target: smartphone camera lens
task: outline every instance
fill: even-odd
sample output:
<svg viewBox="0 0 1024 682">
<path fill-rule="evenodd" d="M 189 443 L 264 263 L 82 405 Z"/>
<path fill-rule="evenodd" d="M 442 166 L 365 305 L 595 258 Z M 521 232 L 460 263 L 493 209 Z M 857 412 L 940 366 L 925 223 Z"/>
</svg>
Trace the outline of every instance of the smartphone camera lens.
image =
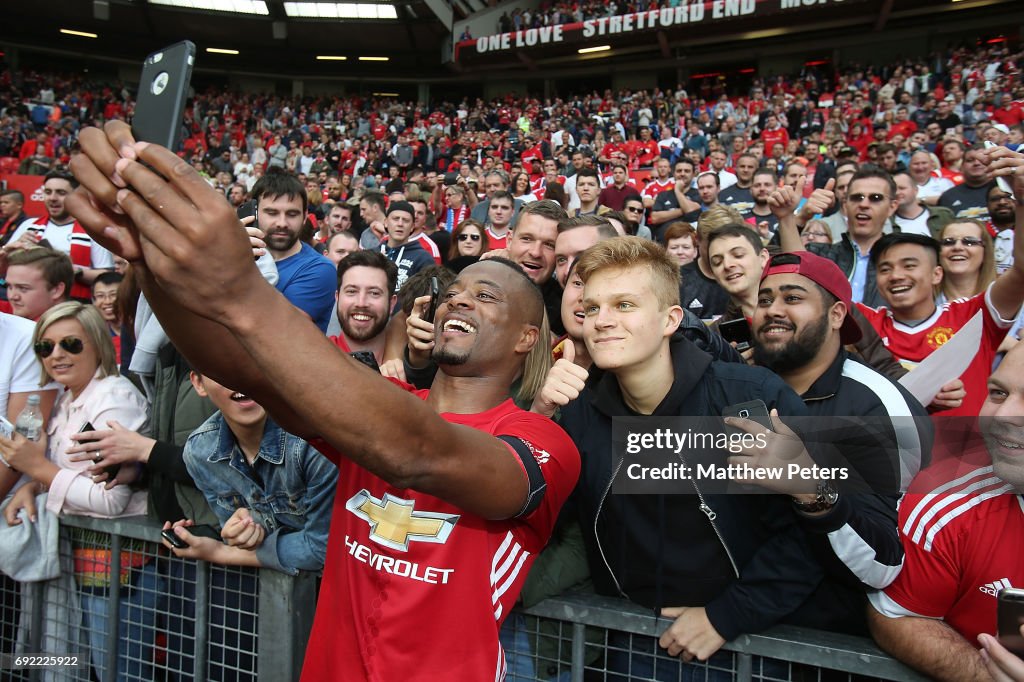
<svg viewBox="0 0 1024 682">
<path fill-rule="evenodd" d="M 166 72 L 162 72 L 156 76 L 152 82 L 151 87 L 151 92 L 155 95 L 161 95 L 165 90 L 169 82 L 169 74 Z"/>
</svg>

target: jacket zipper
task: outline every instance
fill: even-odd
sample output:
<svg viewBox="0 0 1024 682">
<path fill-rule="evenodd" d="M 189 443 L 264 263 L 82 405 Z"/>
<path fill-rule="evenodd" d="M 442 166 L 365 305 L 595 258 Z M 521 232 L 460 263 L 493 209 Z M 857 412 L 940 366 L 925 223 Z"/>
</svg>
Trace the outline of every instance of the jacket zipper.
<svg viewBox="0 0 1024 682">
<path fill-rule="evenodd" d="M 593 526 L 593 530 L 599 553 L 606 569 L 611 577 L 620 596 L 628 600 L 628 596 L 623 590 L 608 561 L 601 545 L 600 536 L 598 532 L 598 524 L 603 508 L 604 503 L 620 470 L 626 458 L 622 457 L 616 466 L 607 484 L 598 506 Z"/>
<path fill-rule="evenodd" d="M 600 500 L 593 526 L 593 530 L 599 553 L 606 569 L 611 577 L 620 596 L 629 599 L 628 595 L 624 592 L 608 561 L 601 545 L 600 536 L 598 532 L 598 524 L 605 500 L 625 460 L 624 456 L 616 466 Z M 695 481 L 690 480 L 700 501 L 699 509 L 706 515 L 715 534 L 726 553 L 737 579 L 741 577 L 732 554 L 718 528 L 715 522 L 717 514 L 706 502 L 703 495 Z"/>
<path fill-rule="evenodd" d="M 700 501 L 699 508 L 707 517 L 712 528 L 719 540 L 728 557 L 737 579 L 740 579 L 740 573 L 734 559 L 715 522 L 717 514 L 706 502 L 702 493 L 696 483 L 691 478 L 691 481 Z"/>
<path fill-rule="evenodd" d="M 718 538 L 729 560 L 737 579 L 740 579 L 740 573 L 732 554 L 724 539 L 715 523 L 718 514 L 708 505 L 695 479 L 689 479 L 700 501 L 699 509 L 706 515 L 715 534 Z M 678 456 L 683 465 L 686 466 L 686 459 L 681 453 Z"/>
</svg>

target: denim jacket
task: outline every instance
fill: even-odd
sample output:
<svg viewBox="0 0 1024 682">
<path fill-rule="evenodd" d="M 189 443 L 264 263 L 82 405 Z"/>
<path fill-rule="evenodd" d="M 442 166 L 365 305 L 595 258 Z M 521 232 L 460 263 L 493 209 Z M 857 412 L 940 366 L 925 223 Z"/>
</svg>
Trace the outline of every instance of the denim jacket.
<svg viewBox="0 0 1024 682">
<path fill-rule="evenodd" d="M 248 507 L 254 519 L 262 524 L 268 534 L 256 552 L 261 565 L 291 574 L 304 570 L 319 570 L 323 567 L 338 472 L 336 467 L 305 441 L 285 431 L 267 417 L 259 452 L 250 466 L 219 410 L 192 433 L 185 444 L 184 460 L 190 474 L 223 525 L 239 507 Z"/>
</svg>

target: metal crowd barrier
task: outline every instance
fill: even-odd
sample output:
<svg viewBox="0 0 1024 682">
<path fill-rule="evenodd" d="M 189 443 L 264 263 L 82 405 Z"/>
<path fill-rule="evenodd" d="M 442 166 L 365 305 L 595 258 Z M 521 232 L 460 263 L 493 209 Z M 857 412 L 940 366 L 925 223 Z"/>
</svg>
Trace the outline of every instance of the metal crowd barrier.
<svg viewBox="0 0 1024 682">
<path fill-rule="evenodd" d="M 828 682 L 876 679 L 919 682 L 927 679 L 884 653 L 870 639 L 790 626 L 777 626 L 757 635 L 744 635 L 723 646 L 724 653 L 713 657 L 709 664 L 695 668 L 656 653 L 656 642 L 672 620 L 656 617 L 648 610 L 626 601 L 584 593 L 571 593 L 545 601 L 511 616 L 505 638 L 508 663 L 508 682 L 532 680 L 552 680 L 572 682 L 638 679 L 649 680 L 763 680 Z"/>
<path fill-rule="evenodd" d="M 292 577 L 273 570 L 218 566 L 174 557 L 158 544 L 160 526 L 144 518 L 100 519 L 64 515 L 61 546 L 62 576 L 52 581 L 18 584 L 5 578 L 0 590 L 4 607 L 0 614 L 0 653 L 78 656 L 78 665 L 0 670 L 0 679 L 36 681 L 90 680 L 93 671 L 99 681 L 247 680 L 298 680 L 316 603 L 317 575 L 308 572 Z M 916 681 L 926 679 L 884 654 L 868 639 L 784 626 L 729 642 L 702 672 L 681 666 L 677 660 L 657 655 L 655 642 L 670 622 L 626 601 L 573 592 L 512 613 L 502 633 L 508 661 L 508 682 L 544 681 L 571 682 L 641 679 L 672 680 L 778 680 L 794 682 L 875 679 Z M 101 574 L 120 575 L 120 589 L 109 590 L 109 581 L 89 579 L 98 567 Z M 98 565 L 108 549 L 110 567 Z M 638 671 L 654 666 L 654 673 Z"/>
<path fill-rule="evenodd" d="M 221 566 L 175 557 L 159 544 L 159 525 L 143 517 L 104 519 L 62 515 L 60 553 L 62 576 L 50 581 L 19 584 L 5 578 L 0 592 L 4 607 L 0 620 L 4 637 L 0 642 L 4 666 L 0 679 L 36 681 L 90 681 L 94 673 L 99 682 L 211 680 L 238 682 L 262 680 L 298 680 L 316 603 L 317 574 L 305 573 L 293 577 L 273 570 Z M 57 658 L 40 667 L 12 666 L 19 654 L 43 654 Z M 118 576 L 119 589 L 110 589 L 110 576 Z"/>
</svg>

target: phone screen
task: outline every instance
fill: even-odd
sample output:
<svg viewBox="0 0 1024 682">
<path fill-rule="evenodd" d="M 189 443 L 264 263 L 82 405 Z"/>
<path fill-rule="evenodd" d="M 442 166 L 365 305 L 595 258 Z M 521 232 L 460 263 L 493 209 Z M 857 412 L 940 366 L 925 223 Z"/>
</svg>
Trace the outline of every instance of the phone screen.
<svg viewBox="0 0 1024 682">
<path fill-rule="evenodd" d="M 725 340 L 731 343 L 735 342 L 737 350 L 744 351 L 750 348 L 752 337 L 751 327 L 745 318 L 740 318 L 735 320 L 732 320 L 720 323 L 718 328 L 721 335 Z"/>
</svg>

